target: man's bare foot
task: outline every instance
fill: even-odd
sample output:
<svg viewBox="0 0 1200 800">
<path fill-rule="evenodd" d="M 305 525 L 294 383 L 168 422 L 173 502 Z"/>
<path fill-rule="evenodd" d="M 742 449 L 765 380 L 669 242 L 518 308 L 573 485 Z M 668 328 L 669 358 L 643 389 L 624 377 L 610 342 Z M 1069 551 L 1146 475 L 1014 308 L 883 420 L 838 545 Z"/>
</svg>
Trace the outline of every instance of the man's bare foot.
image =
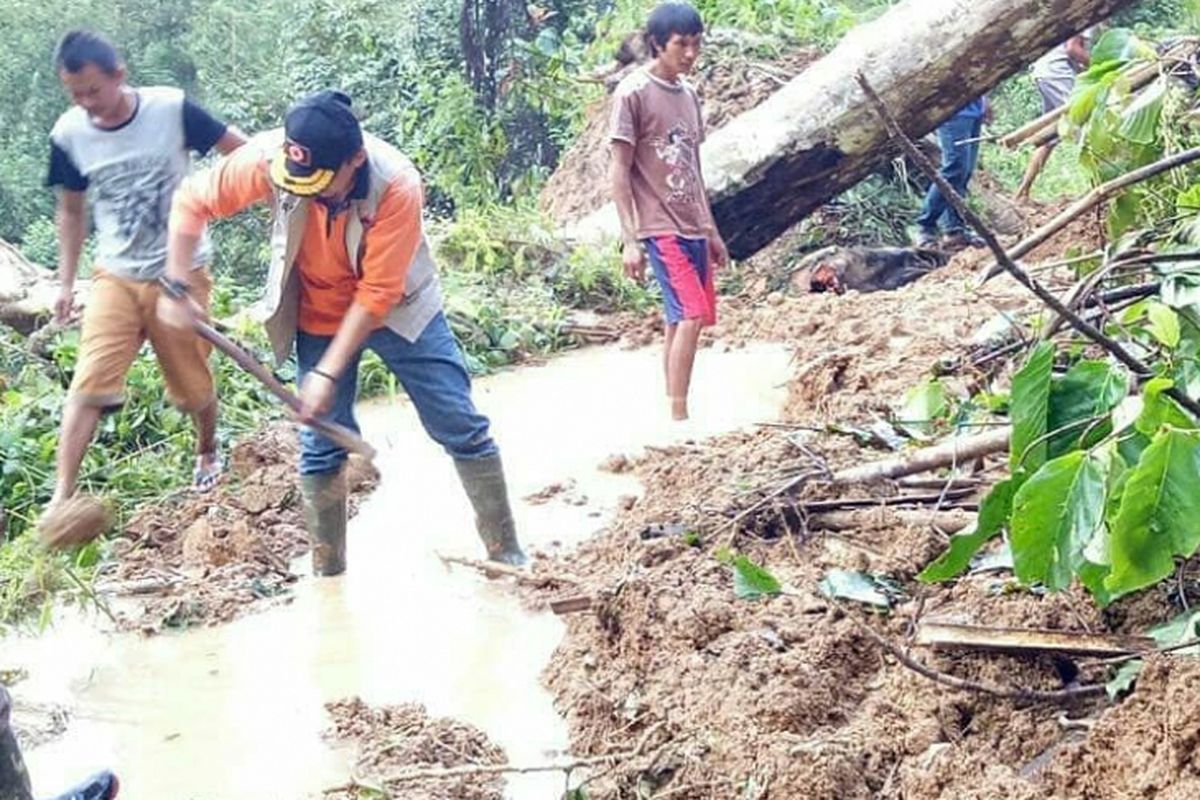
<svg viewBox="0 0 1200 800">
<path fill-rule="evenodd" d="M 671 398 L 671 409 L 672 419 L 678 421 L 689 419 L 687 398 Z"/>
</svg>

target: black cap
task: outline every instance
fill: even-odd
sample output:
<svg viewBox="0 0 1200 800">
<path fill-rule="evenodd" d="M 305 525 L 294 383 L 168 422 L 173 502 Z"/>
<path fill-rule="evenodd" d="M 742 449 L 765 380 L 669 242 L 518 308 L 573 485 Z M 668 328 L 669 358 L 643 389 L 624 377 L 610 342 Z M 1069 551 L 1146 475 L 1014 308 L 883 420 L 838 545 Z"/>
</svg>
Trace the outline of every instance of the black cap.
<svg viewBox="0 0 1200 800">
<path fill-rule="evenodd" d="M 302 196 L 317 195 L 329 185 L 337 169 L 363 147 L 363 137 L 359 123 L 352 110 L 350 96 L 337 90 L 323 90 L 302 98 L 289 109 L 285 117 L 285 140 L 281 152 L 273 159 L 270 172 L 273 182 L 283 190 Z"/>
</svg>

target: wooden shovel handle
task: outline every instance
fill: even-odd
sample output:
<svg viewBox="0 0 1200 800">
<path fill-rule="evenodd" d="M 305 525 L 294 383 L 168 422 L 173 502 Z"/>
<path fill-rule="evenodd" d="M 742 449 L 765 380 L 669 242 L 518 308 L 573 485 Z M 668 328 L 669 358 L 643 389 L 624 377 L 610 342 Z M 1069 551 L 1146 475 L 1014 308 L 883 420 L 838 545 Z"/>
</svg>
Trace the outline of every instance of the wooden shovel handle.
<svg viewBox="0 0 1200 800">
<path fill-rule="evenodd" d="M 259 380 L 277 399 L 294 412 L 298 412 L 301 407 L 300 399 L 289 390 L 263 365 L 239 346 L 202 320 L 196 319 L 194 323 L 195 330 L 200 336 L 233 360 L 244 370 Z M 308 425 L 347 450 L 371 459 L 376 455 L 375 449 L 352 430 L 328 420 L 316 419 Z"/>
</svg>

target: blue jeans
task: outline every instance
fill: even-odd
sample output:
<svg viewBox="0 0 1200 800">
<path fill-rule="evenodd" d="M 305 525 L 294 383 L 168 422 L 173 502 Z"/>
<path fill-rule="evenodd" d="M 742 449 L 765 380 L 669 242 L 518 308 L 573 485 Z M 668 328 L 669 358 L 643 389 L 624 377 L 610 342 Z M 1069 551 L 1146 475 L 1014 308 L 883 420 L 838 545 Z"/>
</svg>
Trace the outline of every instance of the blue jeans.
<svg viewBox="0 0 1200 800">
<path fill-rule="evenodd" d="M 443 314 L 439 312 L 414 343 L 385 327 L 374 331 L 362 346 L 374 351 L 397 378 L 412 401 L 427 433 L 455 459 L 466 460 L 481 458 L 496 454 L 498 450 L 490 435 L 488 419 L 475 409 L 471 396 L 469 375 L 458 344 Z M 301 429 L 301 475 L 325 474 L 337 471 L 347 458 L 347 451 L 308 427 Z M 335 401 L 327 418 L 357 432 L 359 428 L 353 411 L 356 398 L 360 349 L 338 380 Z M 300 379 L 317 364 L 334 337 L 298 332 L 295 342 Z"/>
<path fill-rule="evenodd" d="M 976 166 L 979 153 L 979 141 L 956 145 L 961 140 L 978 138 L 982 129 L 982 118 L 969 116 L 955 116 L 939 127 L 937 133 L 942 156 L 940 174 L 962 197 L 967 196 L 967 188 Z M 932 184 L 929 188 L 917 223 L 924 232 L 935 232 L 940 225 L 946 233 L 955 233 L 964 230 L 965 224 L 958 214 L 946 201 L 936 184 Z"/>
</svg>

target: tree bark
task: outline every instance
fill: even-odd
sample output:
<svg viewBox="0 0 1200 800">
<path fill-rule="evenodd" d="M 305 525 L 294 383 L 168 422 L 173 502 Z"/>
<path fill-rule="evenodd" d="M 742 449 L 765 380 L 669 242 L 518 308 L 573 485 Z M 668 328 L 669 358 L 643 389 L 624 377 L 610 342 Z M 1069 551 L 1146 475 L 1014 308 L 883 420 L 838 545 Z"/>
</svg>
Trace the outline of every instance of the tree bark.
<svg viewBox="0 0 1200 800">
<path fill-rule="evenodd" d="M 905 0 L 874 21 L 852 30 L 833 51 L 788 83 L 765 102 L 716 131 L 701 147 L 705 178 L 716 221 L 734 258 L 747 258 L 831 198 L 858 183 L 897 152 L 882 121 L 874 113 L 853 76 L 863 71 L 912 137 L 924 136 L 960 108 L 1074 33 L 1102 20 L 1131 0 Z M 617 237 L 620 229 L 612 203 L 563 230 L 569 238 L 594 243 Z"/>
<path fill-rule="evenodd" d="M 51 319 L 59 285 L 50 273 L 33 265 L 12 245 L 0 240 L 0 324 L 12 328 L 26 336 Z"/>
</svg>

